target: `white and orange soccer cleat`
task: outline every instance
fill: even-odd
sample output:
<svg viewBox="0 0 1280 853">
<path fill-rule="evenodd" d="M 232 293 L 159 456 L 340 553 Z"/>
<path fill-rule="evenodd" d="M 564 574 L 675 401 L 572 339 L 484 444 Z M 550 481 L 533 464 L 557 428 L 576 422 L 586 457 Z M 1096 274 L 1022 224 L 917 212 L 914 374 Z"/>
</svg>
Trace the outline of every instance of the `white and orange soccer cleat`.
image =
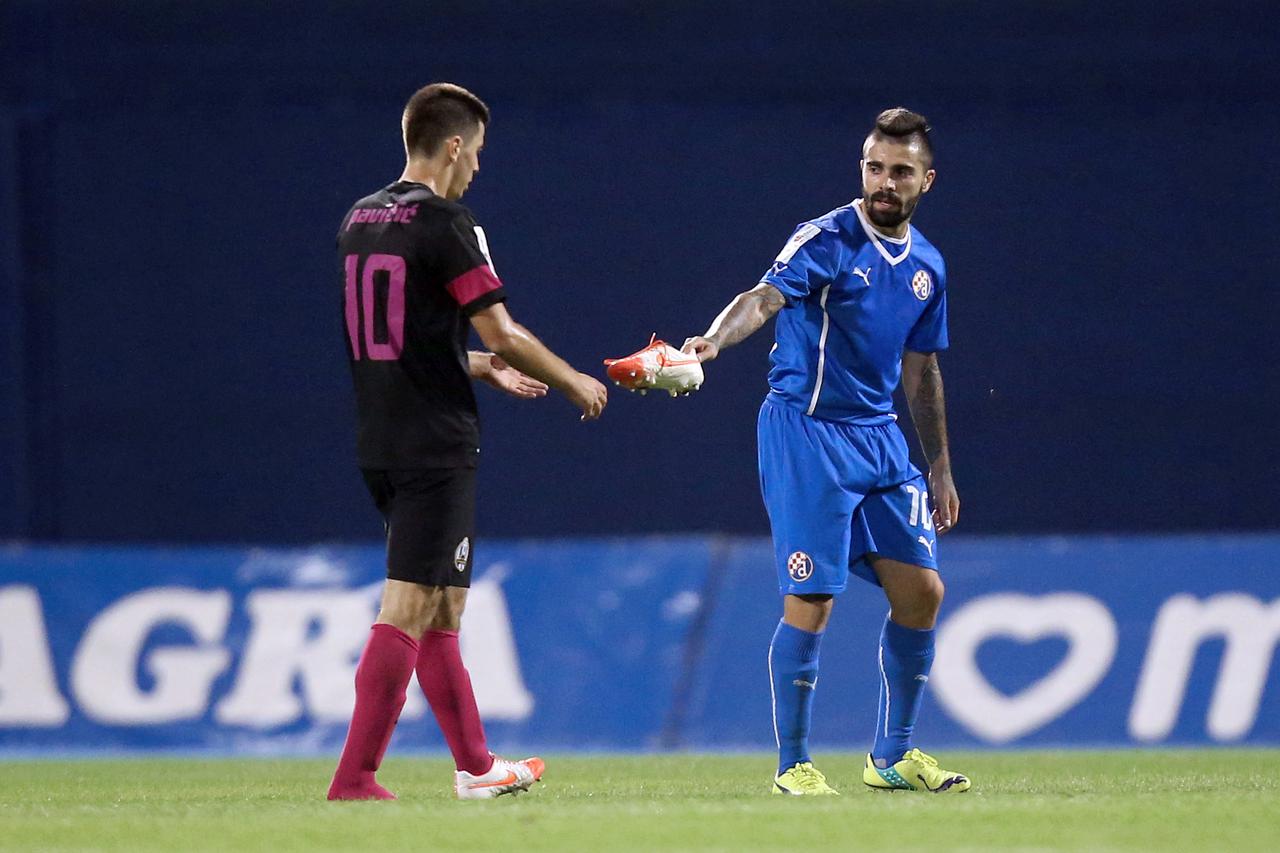
<svg viewBox="0 0 1280 853">
<path fill-rule="evenodd" d="M 506 794 L 518 794 L 527 790 L 542 777 L 546 765 L 541 758 L 533 757 L 518 761 L 511 761 L 494 756 L 493 766 L 487 773 L 480 775 L 473 775 L 465 771 L 455 771 L 455 792 L 458 799 L 485 799 L 497 797 Z"/>
<path fill-rule="evenodd" d="M 699 389 L 704 380 L 704 373 L 697 357 L 683 352 L 656 338 L 654 333 L 648 346 L 626 357 L 604 360 L 609 378 L 618 386 L 645 394 L 649 389 L 665 390 L 672 396 L 691 392 Z"/>
</svg>

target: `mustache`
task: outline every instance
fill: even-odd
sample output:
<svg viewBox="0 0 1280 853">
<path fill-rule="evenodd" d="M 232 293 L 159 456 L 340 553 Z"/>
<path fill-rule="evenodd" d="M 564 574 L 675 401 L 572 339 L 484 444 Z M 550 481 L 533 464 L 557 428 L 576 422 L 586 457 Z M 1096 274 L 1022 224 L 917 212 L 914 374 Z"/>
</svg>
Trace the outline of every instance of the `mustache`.
<svg viewBox="0 0 1280 853">
<path fill-rule="evenodd" d="M 895 194 L 883 193 L 875 193 L 870 198 L 871 202 L 881 201 L 897 203 L 901 203 L 902 199 Z"/>
</svg>

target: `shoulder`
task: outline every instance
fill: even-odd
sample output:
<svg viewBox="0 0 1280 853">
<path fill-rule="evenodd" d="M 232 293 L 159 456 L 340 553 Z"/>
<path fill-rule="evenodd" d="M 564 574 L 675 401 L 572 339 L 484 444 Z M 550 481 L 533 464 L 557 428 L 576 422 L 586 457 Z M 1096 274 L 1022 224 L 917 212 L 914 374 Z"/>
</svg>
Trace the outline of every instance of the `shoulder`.
<svg viewBox="0 0 1280 853">
<path fill-rule="evenodd" d="M 461 204 L 431 194 L 414 205 L 416 209 L 413 221 L 420 239 L 442 251 L 452 251 L 458 247 L 473 247 L 478 243 L 480 227 L 470 210 Z"/>
<path fill-rule="evenodd" d="M 384 206 L 387 202 L 389 197 L 384 189 L 367 195 L 357 200 L 351 204 L 343 218 L 344 227 L 349 222 L 356 211 L 365 210 Z"/>
<path fill-rule="evenodd" d="M 351 206 L 352 210 L 383 204 L 387 197 L 385 190 L 379 190 L 379 191 L 369 194 L 355 201 Z"/>
<path fill-rule="evenodd" d="M 858 228 L 856 214 L 850 204 L 798 224 L 792 238 L 792 243 L 809 244 L 810 250 L 819 249 L 829 252 L 836 252 L 842 247 L 856 241 L 859 236 L 865 237 Z"/>
<path fill-rule="evenodd" d="M 810 222 L 822 231 L 821 239 L 834 249 L 847 248 L 856 250 L 869 239 L 862 227 L 853 203 L 849 203 L 828 212 Z"/>
<path fill-rule="evenodd" d="M 469 208 L 460 203 L 435 196 L 432 200 L 433 204 L 438 205 L 439 210 L 444 214 L 454 219 L 475 223 L 475 216 Z"/>
<path fill-rule="evenodd" d="M 444 225 L 449 224 L 461 225 L 469 229 L 476 224 L 475 218 L 469 209 L 461 204 L 432 194 L 423 198 L 420 203 L 420 212 L 417 218 L 427 223 Z"/>
<path fill-rule="evenodd" d="M 851 203 L 837 208 L 809 221 L 808 223 L 822 230 L 828 238 L 846 238 L 862 232 L 858 224 L 857 215 Z"/>
<path fill-rule="evenodd" d="M 911 226 L 912 238 L 912 253 L 919 262 L 933 269 L 941 276 L 945 276 L 946 270 L 945 262 L 941 253 L 915 226 Z"/>
</svg>

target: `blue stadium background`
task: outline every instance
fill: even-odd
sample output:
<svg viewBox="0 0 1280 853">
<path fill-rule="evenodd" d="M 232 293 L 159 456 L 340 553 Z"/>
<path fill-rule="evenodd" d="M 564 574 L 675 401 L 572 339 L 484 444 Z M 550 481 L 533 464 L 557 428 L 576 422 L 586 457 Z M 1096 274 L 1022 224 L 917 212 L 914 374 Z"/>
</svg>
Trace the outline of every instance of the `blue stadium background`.
<svg viewBox="0 0 1280 853">
<path fill-rule="evenodd" d="M 703 328 L 729 296 L 754 282 L 795 224 L 854 197 L 860 139 L 878 109 L 901 102 L 927 113 L 937 130 L 939 182 L 916 220 L 949 259 L 954 347 L 943 361 L 968 532 L 1258 529 L 1277 523 L 1272 456 L 1280 419 L 1275 140 L 1280 134 L 1278 16 L 1269 3 L 1173 4 L 1152 15 L 1147 4 L 882 2 L 718 3 L 67 3 L 18 1 L 0 7 L 0 187 L 0 536 L 62 541 L 303 542 L 376 536 L 377 524 L 352 465 L 352 411 L 339 327 L 333 232 L 351 200 L 399 175 L 398 109 L 418 84 L 448 78 L 480 92 L 496 113 L 480 176 L 466 200 L 486 227 L 515 314 L 583 369 L 640 345 L 653 330 L 676 341 Z M 525 406 L 485 393 L 482 533 L 495 536 L 698 530 L 764 532 L 753 467 L 754 411 L 764 391 L 766 333 L 715 364 L 703 394 L 690 400 L 615 398 L 604 421 L 583 427 L 560 399 Z"/>
<path fill-rule="evenodd" d="M 397 116 L 408 94 L 430 80 L 453 80 L 477 91 L 495 111 L 479 177 L 465 200 L 485 226 L 513 313 L 577 366 L 602 374 L 600 359 L 634 350 L 654 331 L 675 342 L 702 330 L 728 298 L 756 281 L 796 224 L 856 196 L 859 144 L 878 110 L 903 103 L 930 116 L 940 178 L 915 221 L 949 260 L 952 350 L 942 357 L 963 522 L 944 546 L 949 618 L 965 625 L 989 714 L 968 702 L 975 682 L 943 677 L 924 714 L 942 744 L 1280 743 L 1280 662 L 1232 682 L 1228 658 L 1273 654 L 1280 631 L 1280 510 L 1271 458 L 1280 446 L 1280 316 L 1276 138 L 1280 138 L 1280 13 L 1274 3 L 1000 2 L 650 2 L 6 2 L 0 15 L 0 750 L 100 747 L 333 750 L 344 730 L 350 672 L 279 669 L 254 651 L 275 608 L 293 605 L 297 661 L 327 643 L 354 659 L 380 574 L 379 524 L 354 467 L 352 406 L 340 322 L 334 232 L 350 201 L 396 178 L 402 165 Z M 764 332 L 711 365 L 705 389 L 689 400 L 615 395 L 602 421 L 583 426 L 562 399 L 520 403 L 480 390 L 485 429 L 478 558 L 487 617 L 515 631 L 497 665 L 520 663 L 489 722 L 498 742 L 615 748 L 770 746 L 764 647 L 776 616 L 753 436 L 771 336 Z M 834 626 L 823 742 L 860 746 L 878 680 L 870 654 L 884 604 L 863 587 Z M 1076 653 L 1084 662 L 1064 704 L 1044 697 Z M 573 699 L 566 660 L 605 693 Z M 268 687 L 285 710 L 247 724 Z M 415 746 L 441 747 L 430 725 L 401 733 Z M 598 724 L 586 741 L 575 711 L 590 702 Z M 205 679 L 195 708 L 174 677 Z M 112 674 L 91 662 L 121 660 L 128 672 Z M 721 695 L 743 697 L 727 718 Z"/>
</svg>

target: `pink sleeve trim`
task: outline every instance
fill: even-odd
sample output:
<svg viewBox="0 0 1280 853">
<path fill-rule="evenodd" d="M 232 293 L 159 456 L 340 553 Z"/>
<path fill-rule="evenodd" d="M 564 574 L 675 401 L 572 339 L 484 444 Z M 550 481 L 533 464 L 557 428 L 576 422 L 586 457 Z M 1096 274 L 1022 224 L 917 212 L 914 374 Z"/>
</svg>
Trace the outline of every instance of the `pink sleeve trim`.
<svg viewBox="0 0 1280 853">
<path fill-rule="evenodd" d="M 447 284 L 446 288 L 460 306 L 464 306 L 484 295 L 500 288 L 502 284 L 488 265 L 481 265 L 457 277 Z"/>
</svg>

